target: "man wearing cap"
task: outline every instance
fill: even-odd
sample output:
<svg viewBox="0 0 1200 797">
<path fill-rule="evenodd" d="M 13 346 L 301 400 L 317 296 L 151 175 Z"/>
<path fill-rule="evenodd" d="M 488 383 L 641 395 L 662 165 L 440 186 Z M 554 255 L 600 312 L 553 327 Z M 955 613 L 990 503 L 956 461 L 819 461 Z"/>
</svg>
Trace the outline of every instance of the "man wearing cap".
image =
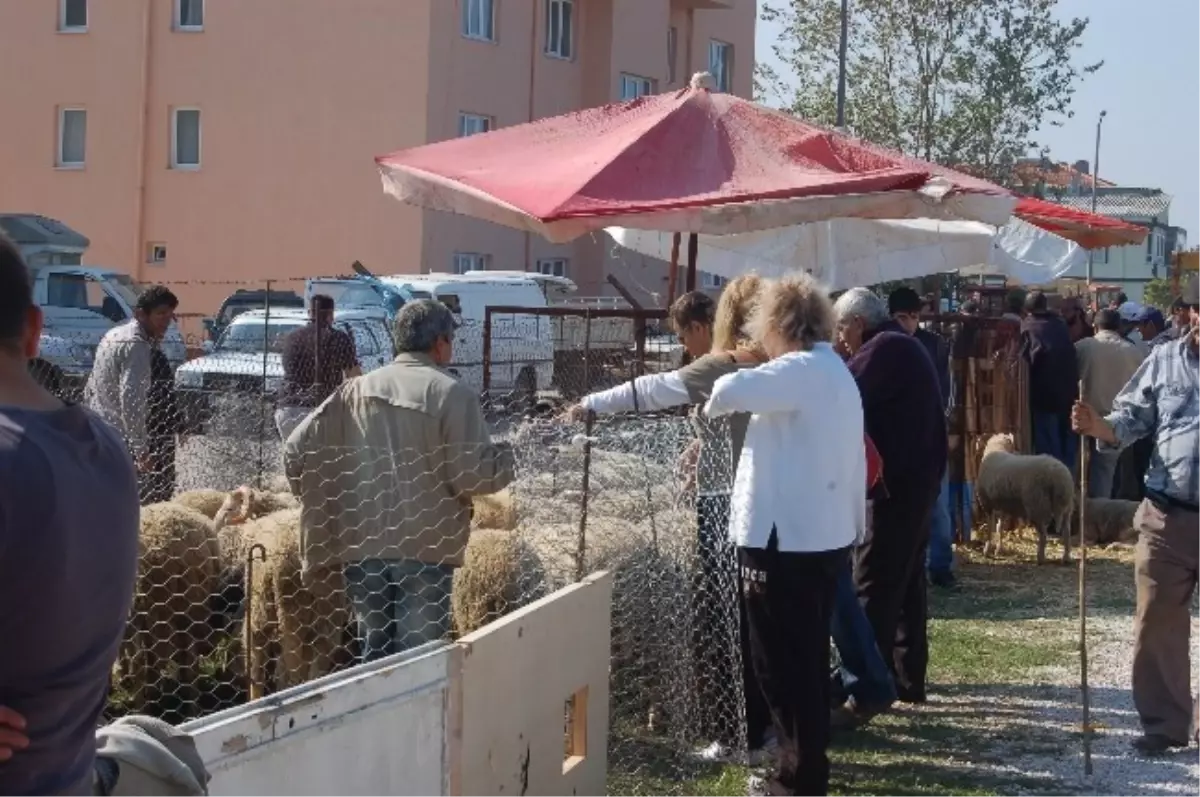
<svg viewBox="0 0 1200 797">
<path fill-rule="evenodd" d="M 1137 510 L 1134 521 L 1139 537 L 1135 552 L 1135 580 L 1137 601 L 1131 689 L 1144 733 L 1132 743 L 1144 754 L 1157 754 L 1188 745 L 1189 736 L 1196 737 L 1190 671 L 1190 609 L 1197 582 L 1197 569 L 1200 562 L 1200 537 L 1197 533 L 1200 462 L 1200 401 L 1198 397 L 1197 284 L 1193 279 L 1182 296 L 1189 309 L 1191 331 L 1183 339 L 1156 347 L 1115 399 L 1110 414 L 1102 415 L 1085 402 L 1077 402 L 1072 411 L 1072 425 L 1079 433 L 1095 438 L 1100 448 L 1123 448 L 1140 438 L 1151 438 L 1154 450 L 1145 480 L 1146 497 Z"/>
<path fill-rule="evenodd" d="M 1144 359 L 1143 350 L 1119 334 L 1120 320 L 1116 310 L 1102 309 L 1095 314 L 1095 336 L 1078 340 L 1075 345 L 1080 380 L 1083 384 L 1083 399 L 1085 403 L 1102 411 L 1109 411 L 1117 394 L 1127 383 Z M 1089 497 L 1107 498 L 1111 497 L 1116 469 L 1120 452 L 1112 449 L 1104 450 L 1096 448 L 1093 443 L 1088 472 Z"/>
</svg>

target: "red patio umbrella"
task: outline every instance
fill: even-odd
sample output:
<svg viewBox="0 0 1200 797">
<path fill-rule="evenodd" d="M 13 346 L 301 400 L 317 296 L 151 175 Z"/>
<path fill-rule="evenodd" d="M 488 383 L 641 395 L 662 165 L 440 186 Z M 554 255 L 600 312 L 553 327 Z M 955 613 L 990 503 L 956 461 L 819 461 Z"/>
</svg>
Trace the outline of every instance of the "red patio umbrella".
<svg viewBox="0 0 1200 797">
<path fill-rule="evenodd" d="M 1140 244 L 1145 240 L 1148 232 L 1146 228 L 1101 215 L 1083 211 L 1032 197 L 1021 197 L 1017 202 L 1013 214 L 1043 229 L 1075 242 L 1085 249 L 1094 249 L 1117 245 Z"/>
<path fill-rule="evenodd" d="M 505 226 L 534 231 L 555 242 L 564 242 L 591 231 L 614 226 L 664 231 L 723 235 L 846 217 L 886 219 L 931 218 L 979 220 L 1000 227 L 1010 218 L 1014 200 L 1005 190 L 984 181 L 931 166 L 732 95 L 710 91 L 709 77 L 701 73 L 684 90 L 594 108 L 476 135 L 412 148 L 376 158 L 386 191 L 406 203 L 482 218 Z"/>
</svg>

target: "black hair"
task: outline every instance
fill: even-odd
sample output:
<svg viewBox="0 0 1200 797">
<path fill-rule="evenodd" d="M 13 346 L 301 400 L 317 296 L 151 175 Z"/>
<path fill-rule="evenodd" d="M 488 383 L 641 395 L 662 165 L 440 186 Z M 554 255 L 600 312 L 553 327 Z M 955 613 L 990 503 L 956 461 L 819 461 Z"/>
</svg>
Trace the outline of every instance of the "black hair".
<svg viewBox="0 0 1200 797">
<path fill-rule="evenodd" d="M 890 293 L 887 300 L 889 314 L 894 315 L 898 313 L 918 314 L 923 310 L 924 302 L 915 290 L 906 286 L 901 286 Z"/>
<path fill-rule="evenodd" d="M 162 285 L 153 285 L 144 290 L 137 298 L 136 309 L 147 314 L 164 307 L 168 307 L 173 311 L 178 307 L 179 301 L 175 294 L 168 288 Z"/>
<path fill-rule="evenodd" d="M 676 333 L 681 332 L 693 323 L 706 327 L 711 328 L 715 318 L 716 303 L 711 297 L 701 291 L 692 291 L 682 295 L 673 302 L 669 310 L 669 316 Z"/>
<path fill-rule="evenodd" d="M 1040 290 L 1033 290 L 1027 294 L 1024 301 L 1024 305 L 1026 312 L 1032 313 L 1045 312 L 1048 308 L 1048 301 L 1045 293 Z"/>
<path fill-rule="evenodd" d="M 334 311 L 335 307 L 334 299 L 330 296 L 326 294 L 313 294 L 311 301 L 311 307 L 313 312 L 330 312 Z"/>
<path fill-rule="evenodd" d="M 1093 325 L 1099 330 L 1104 330 L 1116 332 L 1120 330 L 1122 322 L 1118 311 L 1106 308 L 1096 312 L 1093 321 Z"/>
<path fill-rule="evenodd" d="M 0 230 L 0 345 L 16 343 L 25 327 L 28 311 L 33 305 L 33 296 L 31 275 L 19 248 Z"/>
</svg>

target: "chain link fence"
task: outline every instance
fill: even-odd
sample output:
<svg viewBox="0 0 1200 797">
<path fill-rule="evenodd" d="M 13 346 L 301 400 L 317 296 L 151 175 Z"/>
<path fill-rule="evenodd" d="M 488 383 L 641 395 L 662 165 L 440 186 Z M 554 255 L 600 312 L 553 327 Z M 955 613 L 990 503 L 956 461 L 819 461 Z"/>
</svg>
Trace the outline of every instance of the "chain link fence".
<svg viewBox="0 0 1200 797">
<path fill-rule="evenodd" d="M 726 429 L 697 454 L 696 419 L 685 414 L 619 415 L 574 424 L 557 412 L 585 393 L 679 364 L 681 350 L 663 328 L 663 311 L 574 308 L 494 308 L 482 322 L 465 318 L 456 335 L 453 372 L 479 395 L 491 437 L 502 449 L 510 477 L 499 479 L 474 449 L 446 446 L 435 434 L 427 446 L 398 446 L 381 439 L 347 444 L 318 435 L 286 457 L 283 433 L 304 420 L 310 406 L 283 417 L 282 348 L 287 335 L 308 325 L 305 309 L 280 299 L 287 285 L 217 286 L 219 294 L 242 298 L 239 310 L 200 316 L 181 303 L 175 325 L 189 330 L 153 346 L 109 332 L 114 319 L 94 329 L 55 328 L 66 358 L 44 346 L 34 371 L 47 386 L 68 400 L 99 404 L 133 443 L 134 425 L 145 422 L 137 442 L 142 484 L 141 554 L 133 609 L 113 676 L 108 717 L 143 712 L 179 724 L 381 656 L 469 632 L 601 568 L 614 571 L 609 752 L 610 791 L 627 795 L 684 791 L 689 780 L 715 771 L 699 751 L 717 740 L 736 755 L 746 747 L 735 562 L 726 533 L 733 467 Z M 396 355 L 386 317 L 337 313 L 333 326 L 351 338 L 363 371 L 382 367 Z M 129 363 L 145 358 L 146 380 L 134 391 Z M 332 387 L 305 401 L 314 407 Z"/>
</svg>

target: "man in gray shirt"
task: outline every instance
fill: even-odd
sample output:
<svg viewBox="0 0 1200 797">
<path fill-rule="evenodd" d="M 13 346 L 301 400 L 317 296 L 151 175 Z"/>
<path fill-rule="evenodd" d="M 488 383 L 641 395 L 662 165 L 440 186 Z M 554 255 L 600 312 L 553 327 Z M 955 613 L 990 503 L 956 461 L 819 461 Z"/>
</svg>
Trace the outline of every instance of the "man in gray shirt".
<svg viewBox="0 0 1200 797">
<path fill-rule="evenodd" d="M 38 348 L 43 316 L 32 300 L 30 274 L 14 245 L 0 234 L 0 607 L 0 794 L 91 794 L 96 743 L 95 732 L 107 699 L 110 672 L 122 639 L 134 591 L 138 552 L 138 500 L 136 476 L 130 454 L 118 432 L 85 409 L 65 405 L 40 387 L 28 367 Z M 20 724 L 26 743 L 12 743 L 12 729 Z"/>
</svg>

